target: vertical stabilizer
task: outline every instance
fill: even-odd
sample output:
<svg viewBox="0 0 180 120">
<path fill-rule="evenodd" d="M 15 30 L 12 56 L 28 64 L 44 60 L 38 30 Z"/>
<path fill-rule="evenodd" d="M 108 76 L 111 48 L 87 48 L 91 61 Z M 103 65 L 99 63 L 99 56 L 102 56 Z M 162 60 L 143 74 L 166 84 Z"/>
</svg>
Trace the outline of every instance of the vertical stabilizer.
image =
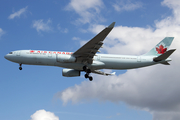
<svg viewBox="0 0 180 120">
<path fill-rule="evenodd" d="M 149 55 L 147 56 L 151 55 L 154 56 L 158 56 L 165 53 L 168 49 L 172 42 L 174 38 L 175 37 L 166 37 L 160 42 L 152 49 L 147 53 L 143 55 Z"/>
</svg>

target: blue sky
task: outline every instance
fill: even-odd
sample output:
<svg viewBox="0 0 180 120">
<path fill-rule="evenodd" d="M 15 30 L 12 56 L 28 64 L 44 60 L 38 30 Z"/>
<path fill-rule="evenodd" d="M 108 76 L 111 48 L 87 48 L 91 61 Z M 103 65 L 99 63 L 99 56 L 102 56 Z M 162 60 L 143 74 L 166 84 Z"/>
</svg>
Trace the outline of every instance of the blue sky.
<svg viewBox="0 0 180 120">
<path fill-rule="evenodd" d="M 109 119 L 114 120 L 120 119 L 125 120 L 175 120 L 180 118 L 180 103 L 179 92 L 180 88 L 178 79 L 180 77 L 178 73 L 179 67 L 178 62 L 180 59 L 178 50 L 172 57 L 174 59 L 171 66 L 166 66 L 160 65 L 144 68 L 132 70 L 116 70 L 116 76 L 108 77 L 97 75 L 93 75 L 94 79 L 91 83 L 83 77 L 83 72 L 81 77 L 67 78 L 62 76 L 62 68 L 57 67 L 35 66 L 23 65 L 23 71 L 18 70 L 19 65 L 6 60 L 3 56 L 11 51 L 25 49 L 45 50 L 74 52 L 84 43 L 92 38 L 104 28 L 113 22 L 116 22 L 115 27 L 105 41 L 104 49 L 101 49 L 102 53 L 123 54 L 130 54 L 139 55 L 144 53 L 151 49 L 155 45 L 166 36 L 171 36 L 175 37 L 174 43 L 172 44 L 172 48 L 178 48 L 180 44 L 179 40 L 180 10 L 180 2 L 177 0 L 150 0 L 146 1 L 138 0 L 113 0 L 109 1 L 105 0 L 49 0 L 45 1 L 41 0 L 36 1 L 12 0 L 1 0 L 0 3 L 0 57 L 1 62 L 0 69 L 1 76 L 0 83 L 0 119 L 5 120 L 43 120 L 48 117 L 51 120 L 70 120 L 74 119 L 83 120 L 90 120 L 94 119 L 103 120 Z"/>
</svg>

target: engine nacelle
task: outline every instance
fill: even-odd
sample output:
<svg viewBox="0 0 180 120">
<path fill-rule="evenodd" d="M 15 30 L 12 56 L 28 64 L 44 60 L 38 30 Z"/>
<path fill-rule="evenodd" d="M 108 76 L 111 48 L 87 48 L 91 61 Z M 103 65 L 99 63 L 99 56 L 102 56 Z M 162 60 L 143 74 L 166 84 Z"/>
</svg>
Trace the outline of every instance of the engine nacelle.
<svg viewBox="0 0 180 120">
<path fill-rule="evenodd" d="M 69 63 L 77 61 L 76 60 L 76 58 L 74 56 L 70 55 L 63 54 L 59 54 L 58 56 L 57 54 L 57 62 L 62 62 Z"/>
<path fill-rule="evenodd" d="M 71 77 L 80 76 L 80 71 L 72 69 L 63 69 L 62 71 L 62 75 L 66 77 Z"/>
</svg>

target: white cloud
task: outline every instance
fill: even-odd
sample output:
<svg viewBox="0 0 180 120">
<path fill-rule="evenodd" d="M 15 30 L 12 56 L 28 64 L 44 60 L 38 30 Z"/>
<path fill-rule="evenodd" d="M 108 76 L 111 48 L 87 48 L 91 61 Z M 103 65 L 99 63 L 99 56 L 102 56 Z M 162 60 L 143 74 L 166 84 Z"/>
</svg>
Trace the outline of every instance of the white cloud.
<svg viewBox="0 0 180 120">
<path fill-rule="evenodd" d="M 19 17 L 27 11 L 28 6 L 24 7 L 26 8 L 23 8 L 16 12 L 12 14 L 7 18 L 9 19 L 14 19 L 15 17 Z"/>
<path fill-rule="evenodd" d="M 47 32 L 52 31 L 52 27 L 50 25 L 52 22 L 49 18 L 46 23 L 45 21 L 44 23 L 43 19 L 39 19 L 41 20 L 37 20 L 33 21 L 33 28 L 34 28 L 38 31 L 36 32 L 44 31 L 42 32 Z"/>
<path fill-rule="evenodd" d="M 133 11 L 133 10 L 141 8 L 143 5 L 141 2 L 136 2 L 134 3 L 129 0 L 125 1 L 126 0 L 121 0 L 117 2 L 115 3 L 117 4 L 113 4 L 114 9 L 119 12 L 124 11 Z"/>
<path fill-rule="evenodd" d="M 68 88 L 58 93 L 59 98 L 66 104 L 68 102 L 77 103 L 81 101 L 88 101 L 91 99 L 97 99 L 100 101 L 110 101 L 116 103 L 123 102 L 131 106 L 131 107 L 148 111 L 153 114 L 153 120 L 176 120 L 180 118 L 180 97 L 179 93 L 180 89 L 180 76 L 179 72 L 180 64 L 179 65 L 180 57 L 180 51 L 177 50 L 171 55 L 172 61 L 170 62 L 171 66 L 160 65 L 162 64 L 149 67 L 137 69 L 129 70 L 126 73 L 115 76 L 107 77 L 105 76 L 95 75 L 93 82 L 87 81 L 83 81 L 80 85 L 76 85 Z M 180 35 L 179 37 L 180 29 L 180 1 L 176 0 L 165 0 L 161 3 L 169 7 L 173 10 L 173 15 L 166 18 L 160 21 L 155 22 L 156 29 L 148 28 L 134 27 L 120 26 L 116 26 L 108 36 L 105 42 L 104 48 L 108 53 L 125 54 L 141 54 L 147 52 L 166 36 L 171 36 L 175 37 L 175 38 L 170 48 L 179 48 L 180 44 Z M 95 25 L 89 30 L 94 33 L 98 33 L 104 27 L 101 25 Z"/>
<path fill-rule="evenodd" d="M 73 37 L 72 40 L 80 40 L 80 38 L 78 37 Z"/>
<path fill-rule="evenodd" d="M 60 24 L 58 24 L 57 27 L 58 30 L 63 33 L 68 33 L 68 29 L 66 28 L 62 28 L 61 29 Z"/>
<path fill-rule="evenodd" d="M 0 27 L 0 39 L 2 35 L 5 34 L 5 30 L 4 32 Z"/>
<path fill-rule="evenodd" d="M 75 21 L 78 23 L 80 23 L 78 22 L 85 24 L 85 23 L 89 23 L 93 20 L 96 21 L 96 20 L 100 21 L 98 20 L 102 21 L 103 19 L 100 15 L 100 9 L 103 8 L 103 4 L 104 5 L 102 1 L 103 0 L 71 0 L 71 2 L 66 6 L 65 10 L 74 11 L 81 17 Z"/>
<path fill-rule="evenodd" d="M 43 110 L 40 110 L 36 111 L 32 116 L 31 114 L 31 119 L 29 120 L 59 120 L 59 118 L 57 116 L 56 117 L 54 113 L 47 111 Z"/>
</svg>

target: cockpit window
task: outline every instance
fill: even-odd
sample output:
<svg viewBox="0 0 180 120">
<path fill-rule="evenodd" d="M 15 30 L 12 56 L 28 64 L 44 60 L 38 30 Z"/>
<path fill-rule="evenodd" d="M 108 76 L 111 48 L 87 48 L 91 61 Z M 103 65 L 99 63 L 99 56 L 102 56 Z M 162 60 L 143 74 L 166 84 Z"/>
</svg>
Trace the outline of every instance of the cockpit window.
<svg viewBox="0 0 180 120">
<path fill-rule="evenodd" d="M 13 52 L 8 53 L 11 54 L 13 54 Z"/>
</svg>

